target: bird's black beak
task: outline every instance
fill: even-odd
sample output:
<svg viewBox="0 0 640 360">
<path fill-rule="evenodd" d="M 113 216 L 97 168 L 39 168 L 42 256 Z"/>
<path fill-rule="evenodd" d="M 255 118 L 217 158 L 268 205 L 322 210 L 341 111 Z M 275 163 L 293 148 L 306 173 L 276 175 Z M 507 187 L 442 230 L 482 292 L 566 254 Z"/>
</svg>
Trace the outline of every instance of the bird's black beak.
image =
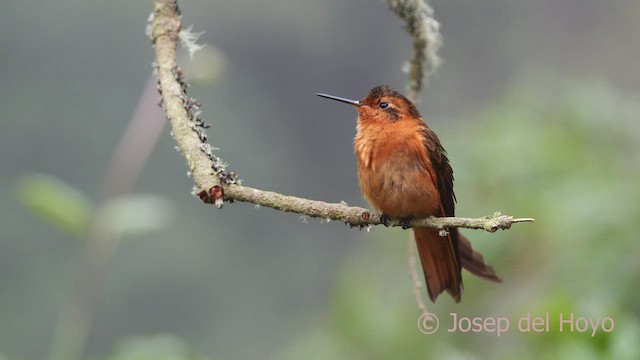
<svg viewBox="0 0 640 360">
<path fill-rule="evenodd" d="M 334 100 L 353 105 L 358 106 L 362 106 L 364 105 L 361 101 L 344 98 L 331 95 L 329 95 L 321 93 L 317 93 L 315 94 L 321 97 Z"/>
</svg>

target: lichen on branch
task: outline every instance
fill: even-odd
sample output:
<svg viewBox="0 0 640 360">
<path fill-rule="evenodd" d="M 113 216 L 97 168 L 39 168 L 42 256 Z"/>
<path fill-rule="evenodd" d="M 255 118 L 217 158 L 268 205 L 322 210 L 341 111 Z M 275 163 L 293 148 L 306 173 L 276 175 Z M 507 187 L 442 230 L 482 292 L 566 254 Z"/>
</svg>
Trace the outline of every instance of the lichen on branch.
<svg viewBox="0 0 640 360">
<path fill-rule="evenodd" d="M 429 75 L 435 72 L 440 66 L 442 61 L 438 54 L 442 42 L 442 38 L 439 30 L 440 25 L 433 16 L 434 11 L 425 0 L 385 0 L 391 10 L 397 15 L 405 21 L 407 31 L 411 36 L 413 40 L 413 54 L 407 69 L 408 74 L 407 97 L 415 103 L 419 101 L 419 95 Z"/>
<path fill-rule="evenodd" d="M 180 13 L 176 0 L 156 0 L 153 12 L 149 18 L 147 34 L 151 38 L 156 56 L 155 69 L 158 79 L 158 90 L 161 95 L 160 103 L 171 125 L 172 135 L 176 141 L 178 148 L 186 159 L 189 171 L 197 185 L 202 188 L 210 188 L 217 185 L 236 184 L 240 183 L 235 173 L 227 171 L 226 164 L 214 152 L 214 148 L 208 143 L 208 139 L 205 129 L 211 127 L 201 116 L 200 104 L 195 98 L 187 96 L 188 84 L 184 78 L 183 71 L 177 66 L 176 53 L 177 45 L 179 40 L 186 42 L 189 51 L 199 46 L 193 44 L 197 36 L 190 36 L 192 29 L 186 30 L 181 29 Z"/>
</svg>

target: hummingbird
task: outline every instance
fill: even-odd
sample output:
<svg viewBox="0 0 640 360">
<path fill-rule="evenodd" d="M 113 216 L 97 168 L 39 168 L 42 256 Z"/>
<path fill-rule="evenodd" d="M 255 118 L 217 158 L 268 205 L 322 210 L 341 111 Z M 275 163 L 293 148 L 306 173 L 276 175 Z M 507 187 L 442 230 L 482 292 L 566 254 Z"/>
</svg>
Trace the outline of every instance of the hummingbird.
<svg viewBox="0 0 640 360">
<path fill-rule="evenodd" d="M 405 230 L 413 218 L 440 217 L 454 217 L 456 199 L 453 189 L 453 172 L 444 149 L 438 137 L 423 120 L 415 105 L 403 95 L 386 85 L 381 85 L 373 88 L 363 100 L 355 100 L 319 93 L 315 95 L 355 106 L 358 114 L 356 132 L 353 144 L 357 160 L 359 186 L 364 197 L 374 209 L 382 214 L 380 220 L 385 226 L 390 219 L 400 219 Z M 464 268 L 476 276 L 496 282 L 501 281 L 492 267 L 485 263 L 482 255 L 473 250 L 470 241 L 459 232 L 458 228 L 448 228 L 444 237 L 437 228 L 415 227 L 413 231 L 427 286 L 429 298 L 434 302 L 446 290 L 457 303 L 461 301 L 462 285 L 461 269 Z"/>
</svg>

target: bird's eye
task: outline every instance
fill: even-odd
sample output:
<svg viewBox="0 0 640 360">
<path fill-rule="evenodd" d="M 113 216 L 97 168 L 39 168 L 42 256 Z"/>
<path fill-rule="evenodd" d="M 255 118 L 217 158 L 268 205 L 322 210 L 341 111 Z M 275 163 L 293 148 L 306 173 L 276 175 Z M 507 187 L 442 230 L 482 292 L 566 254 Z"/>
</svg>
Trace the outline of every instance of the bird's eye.
<svg viewBox="0 0 640 360">
<path fill-rule="evenodd" d="M 381 102 L 379 105 L 379 107 L 383 109 L 387 108 L 389 104 L 386 102 Z"/>
</svg>

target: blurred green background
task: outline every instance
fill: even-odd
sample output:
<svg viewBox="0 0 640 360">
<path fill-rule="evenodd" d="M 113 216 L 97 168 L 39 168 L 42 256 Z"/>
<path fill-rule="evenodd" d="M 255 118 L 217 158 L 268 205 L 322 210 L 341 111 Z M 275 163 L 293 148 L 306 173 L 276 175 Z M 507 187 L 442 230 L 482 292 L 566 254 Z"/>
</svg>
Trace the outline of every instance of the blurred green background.
<svg viewBox="0 0 640 360">
<path fill-rule="evenodd" d="M 143 31 L 152 1 L 3 1 L 0 5 L 0 110 L 0 359 L 349 359 L 429 358 L 450 359 L 509 359 L 516 350 L 522 359 L 640 359 L 640 243 L 636 233 L 640 218 L 640 41 L 640 2 L 631 0 L 434 1 L 436 19 L 442 23 L 444 65 L 423 93 L 419 108 L 446 148 L 455 171 L 458 216 L 477 217 L 499 212 L 538 219 L 495 234 L 463 230 L 505 281 L 496 285 L 465 274 L 463 302 L 456 305 L 445 294 L 427 308 L 441 319 L 438 333 L 422 335 L 407 266 L 407 231 L 375 227 L 369 232 L 244 204 L 230 204 L 220 211 L 193 198 L 185 164 L 165 127 L 155 148 L 152 134 L 165 120 L 155 107 L 154 89 L 142 95 L 150 77 L 153 51 Z M 181 61 L 194 86 L 189 91 L 203 103 L 203 116 L 213 124 L 209 139 L 247 185 L 294 195 L 365 206 L 358 189 L 352 145 L 356 114 L 352 109 L 316 98 L 315 91 L 361 99 L 373 86 L 383 82 L 404 91 L 405 75 L 400 71 L 412 48 L 401 23 L 381 1 L 319 1 L 297 0 L 221 2 L 180 0 L 184 23 L 206 32 L 200 40 L 208 46 L 189 63 L 185 55 Z M 452 312 L 465 317 L 508 317 L 511 327 L 506 334 L 449 332 Z M 614 320 L 612 332 L 558 331 L 559 315 Z M 124 163 L 106 170 L 139 103 L 137 118 L 146 123 L 123 154 Z M 516 328 L 519 317 L 550 314 L 550 332 L 524 334 Z M 137 178 L 132 192 L 117 181 Z M 145 165 L 138 179 L 133 158 Z M 147 162 L 142 149 L 153 149 Z"/>
</svg>

